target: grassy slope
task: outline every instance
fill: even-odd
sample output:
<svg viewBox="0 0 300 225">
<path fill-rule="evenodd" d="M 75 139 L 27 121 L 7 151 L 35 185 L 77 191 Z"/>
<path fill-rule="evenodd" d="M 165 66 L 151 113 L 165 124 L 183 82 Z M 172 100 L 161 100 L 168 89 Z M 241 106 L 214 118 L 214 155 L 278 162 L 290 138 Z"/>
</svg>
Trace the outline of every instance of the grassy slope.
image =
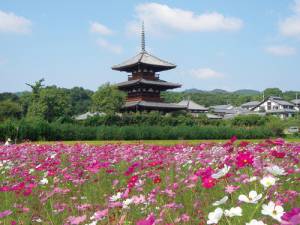
<svg viewBox="0 0 300 225">
<path fill-rule="evenodd" d="M 165 145 L 184 144 L 182 143 L 191 144 L 196 144 L 204 142 L 224 142 L 228 140 L 146 140 L 126 141 L 122 140 L 118 141 L 100 141 L 94 140 L 96 141 L 63 141 L 64 144 L 70 144 L 83 143 L 95 145 L 116 144 L 114 143 L 131 144 L 136 144 L 141 143 L 148 144 L 161 145 Z M 299 142 L 300 144 L 300 138 L 289 138 L 285 141 L 292 142 Z M 42 144 L 53 144 L 58 142 L 44 141 L 46 142 L 37 142 L 35 143 Z M 251 140 L 246 140 L 244 141 L 249 141 L 255 143 L 262 141 L 262 140 L 253 139 Z"/>
</svg>

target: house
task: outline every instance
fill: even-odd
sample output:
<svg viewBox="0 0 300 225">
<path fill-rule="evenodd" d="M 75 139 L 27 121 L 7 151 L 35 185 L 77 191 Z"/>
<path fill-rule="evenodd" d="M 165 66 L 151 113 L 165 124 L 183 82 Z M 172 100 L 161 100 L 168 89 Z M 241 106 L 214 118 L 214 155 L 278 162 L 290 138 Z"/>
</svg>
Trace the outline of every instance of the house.
<svg viewBox="0 0 300 225">
<path fill-rule="evenodd" d="M 260 102 L 258 101 L 250 101 L 252 102 L 248 102 L 241 105 L 241 108 L 245 109 L 250 110 L 260 104 Z"/>
<path fill-rule="evenodd" d="M 222 117 L 227 114 L 234 114 L 237 112 L 234 110 L 234 106 L 230 105 L 214 105 L 216 106 L 211 106 L 210 109 L 213 113 L 219 116 L 223 116 Z"/>
<path fill-rule="evenodd" d="M 191 100 L 184 100 L 176 104 L 183 106 L 185 106 L 187 111 L 193 114 L 205 113 L 208 112 L 209 109 L 203 106 L 198 104 Z"/>
<path fill-rule="evenodd" d="M 251 109 L 251 111 L 258 112 L 264 112 L 267 114 L 276 115 L 283 119 L 285 118 L 292 117 L 297 111 L 294 104 L 290 102 L 283 100 L 281 97 L 271 96 L 270 97 L 261 102 L 255 107 Z"/>
<path fill-rule="evenodd" d="M 296 110 L 299 111 L 300 111 L 300 99 L 295 99 L 291 101 L 294 105 Z"/>
</svg>

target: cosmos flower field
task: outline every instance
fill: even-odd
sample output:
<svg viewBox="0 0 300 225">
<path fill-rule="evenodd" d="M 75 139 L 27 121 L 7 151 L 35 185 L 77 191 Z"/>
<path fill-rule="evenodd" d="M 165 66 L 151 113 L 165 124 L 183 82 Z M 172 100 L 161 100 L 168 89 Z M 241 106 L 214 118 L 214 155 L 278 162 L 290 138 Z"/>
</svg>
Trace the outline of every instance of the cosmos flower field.
<svg viewBox="0 0 300 225">
<path fill-rule="evenodd" d="M 47 145 L 27 144 L 0 146 L 0 224 L 14 225 L 19 224 L 91 224 L 134 224 L 141 225 L 164 224 L 221 224 L 235 225 L 244 224 L 249 225 L 280 224 L 293 225 L 300 224 L 300 143 L 287 143 L 283 140 L 267 140 L 256 144 L 245 142 L 238 142 L 233 138 L 225 143 L 202 143 L 197 145 L 160 146 L 136 144 L 116 144 L 96 146 L 82 144 L 68 145 L 61 144 Z"/>
</svg>

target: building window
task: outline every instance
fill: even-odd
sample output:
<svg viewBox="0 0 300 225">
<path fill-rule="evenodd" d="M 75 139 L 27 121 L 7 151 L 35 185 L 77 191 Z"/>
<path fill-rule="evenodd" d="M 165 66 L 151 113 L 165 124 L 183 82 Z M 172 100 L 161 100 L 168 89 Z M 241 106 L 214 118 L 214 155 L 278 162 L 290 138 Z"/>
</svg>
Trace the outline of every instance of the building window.
<svg viewBox="0 0 300 225">
<path fill-rule="evenodd" d="M 270 110 L 271 110 L 271 102 L 268 102 L 267 105 L 267 109 Z"/>
</svg>

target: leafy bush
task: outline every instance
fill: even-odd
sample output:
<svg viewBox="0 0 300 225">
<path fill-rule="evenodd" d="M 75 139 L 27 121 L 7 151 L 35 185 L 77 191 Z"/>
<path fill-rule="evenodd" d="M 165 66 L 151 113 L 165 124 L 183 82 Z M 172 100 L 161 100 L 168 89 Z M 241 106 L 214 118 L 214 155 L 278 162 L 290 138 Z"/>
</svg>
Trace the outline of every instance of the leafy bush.
<svg viewBox="0 0 300 225">
<path fill-rule="evenodd" d="M 121 126 L 86 126 L 77 124 L 63 123 L 52 123 L 39 119 L 28 119 L 30 118 L 15 122 L 8 121 L 0 125 L 0 140 L 4 140 L 9 137 L 14 139 L 16 137 L 19 141 L 26 140 L 30 140 L 34 141 L 41 140 L 57 141 L 66 140 L 158 140 L 183 139 L 187 140 L 196 139 L 227 139 L 236 136 L 241 139 L 259 139 L 282 136 L 283 134 L 283 129 L 281 125 L 274 122 L 265 127 L 245 127 L 215 126 L 210 125 L 202 126 L 189 126 L 185 125 L 175 126 L 141 125 Z"/>
<path fill-rule="evenodd" d="M 268 118 L 264 116 L 257 115 L 253 114 L 255 115 L 241 115 L 236 117 L 231 120 L 233 126 L 248 126 L 246 127 L 253 126 L 261 126 L 265 125 L 268 121 Z"/>
</svg>

